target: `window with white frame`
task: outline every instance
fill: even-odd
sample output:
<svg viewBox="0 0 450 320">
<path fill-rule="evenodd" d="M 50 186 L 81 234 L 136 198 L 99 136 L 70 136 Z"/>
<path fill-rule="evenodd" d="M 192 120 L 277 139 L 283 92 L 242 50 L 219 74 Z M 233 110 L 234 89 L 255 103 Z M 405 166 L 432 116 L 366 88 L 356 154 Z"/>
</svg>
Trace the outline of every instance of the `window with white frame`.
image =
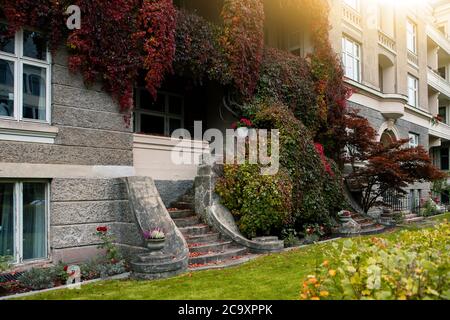
<svg viewBox="0 0 450 320">
<path fill-rule="evenodd" d="M 19 263 L 48 258 L 48 209 L 49 189 L 48 182 L 44 181 L 0 181 L 0 256 L 10 256 L 14 257 L 14 262 Z"/>
<path fill-rule="evenodd" d="M 0 118 L 13 119 L 19 121 L 24 120 L 29 121 L 50 122 L 50 55 L 45 38 L 38 32 L 26 30 L 20 30 L 13 36 L 8 36 L 8 28 L 6 24 L 0 23 Z"/>
<path fill-rule="evenodd" d="M 342 58 L 345 74 L 345 76 L 353 80 L 360 82 L 361 80 L 361 45 L 347 37 L 342 37 Z"/>
<path fill-rule="evenodd" d="M 408 88 L 408 104 L 412 106 L 417 108 L 419 104 L 418 83 L 418 79 L 412 75 L 408 74 L 407 80 Z"/>
<path fill-rule="evenodd" d="M 360 0 L 344 0 L 344 3 L 350 7 L 357 11 L 359 11 L 360 6 L 359 1 Z"/>
<path fill-rule="evenodd" d="M 184 99 L 181 95 L 165 92 L 158 92 L 156 102 L 146 88 L 138 88 L 135 90 L 136 96 L 136 105 L 134 122 L 135 124 L 135 132 L 139 133 L 166 136 L 170 136 L 174 130 L 179 129 L 184 127 Z"/>
<path fill-rule="evenodd" d="M 417 28 L 416 24 L 409 20 L 407 20 L 407 49 L 411 52 L 415 54 L 417 54 Z"/>
<path fill-rule="evenodd" d="M 420 136 L 418 134 L 412 133 L 410 131 L 409 136 L 409 146 L 410 148 L 414 148 L 419 146 L 419 140 Z"/>
</svg>

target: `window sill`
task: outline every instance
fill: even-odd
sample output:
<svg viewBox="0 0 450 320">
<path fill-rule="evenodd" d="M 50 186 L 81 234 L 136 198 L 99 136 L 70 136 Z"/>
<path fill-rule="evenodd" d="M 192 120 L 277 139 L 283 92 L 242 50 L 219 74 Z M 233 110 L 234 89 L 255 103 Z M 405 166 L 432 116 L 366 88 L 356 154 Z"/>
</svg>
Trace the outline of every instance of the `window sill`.
<svg viewBox="0 0 450 320">
<path fill-rule="evenodd" d="M 58 133 L 58 128 L 47 124 L 41 123 L 37 123 L 21 121 L 21 122 L 16 121 L 12 120 L 0 120 L 0 140 L 40 143 L 53 144 Z"/>
</svg>

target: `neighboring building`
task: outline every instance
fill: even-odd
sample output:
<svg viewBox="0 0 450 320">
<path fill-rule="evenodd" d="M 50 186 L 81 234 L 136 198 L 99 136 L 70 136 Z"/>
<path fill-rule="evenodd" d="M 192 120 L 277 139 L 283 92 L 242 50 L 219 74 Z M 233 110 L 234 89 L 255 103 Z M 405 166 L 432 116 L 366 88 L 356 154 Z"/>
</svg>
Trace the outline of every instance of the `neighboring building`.
<svg viewBox="0 0 450 320">
<path fill-rule="evenodd" d="M 446 1 L 416 1 L 406 2 L 367 0 L 331 0 L 331 8 L 330 21 L 332 25 L 331 37 L 335 51 L 341 53 L 347 82 L 355 91 L 349 102 L 350 106 L 360 110 L 378 132 L 379 140 L 388 142 L 392 139 L 410 139 L 410 146 L 422 145 L 430 152 L 436 165 L 444 170 L 449 170 L 450 117 L 450 3 Z M 422 198 L 429 198 L 430 184 L 410 185 L 407 206 L 414 209 Z M 443 116 L 441 122 L 435 122 L 437 115 Z"/>
</svg>

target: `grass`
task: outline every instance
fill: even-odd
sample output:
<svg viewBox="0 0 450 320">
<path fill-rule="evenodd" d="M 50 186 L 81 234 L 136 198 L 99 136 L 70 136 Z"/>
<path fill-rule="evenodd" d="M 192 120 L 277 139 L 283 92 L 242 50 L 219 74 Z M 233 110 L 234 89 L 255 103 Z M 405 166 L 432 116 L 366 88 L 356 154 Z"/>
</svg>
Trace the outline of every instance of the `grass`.
<svg viewBox="0 0 450 320">
<path fill-rule="evenodd" d="M 169 279 L 154 281 L 119 280 L 99 282 L 82 286 L 81 290 L 58 290 L 26 297 L 25 299 L 33 299 L 37 300 L 46 299 L 64 300 L 69 299 L 87 299 L 104 300 L 109 299 L 120 300 L 124 299 L 129 300 L 189 300 L 193 299 L 202 300 L 216 299 L 221 300 L 290 300 L 297 299 L 299 295 L 300 285 L 307 275 L 314 273 L 315 266 L 323 261 L 322 253 L 332 244 L 329 242 L 305 247 L 282 253 L 267 255 L 240 266 L 222 270 L 212 270 L 190 273 Z M 398 231 L 383 234 L 382 237 L 392 240 L 397 236 Z M 436 217 L 436 220 L 442 220 L 450 217 L 450 213 L 445 216 Z"/>
</svg>

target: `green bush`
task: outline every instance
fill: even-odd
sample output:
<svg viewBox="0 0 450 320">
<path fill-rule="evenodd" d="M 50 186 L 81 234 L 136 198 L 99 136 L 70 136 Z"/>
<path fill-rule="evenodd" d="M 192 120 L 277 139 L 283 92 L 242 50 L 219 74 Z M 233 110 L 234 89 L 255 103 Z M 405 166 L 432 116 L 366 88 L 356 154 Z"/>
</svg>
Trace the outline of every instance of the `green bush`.
<svg viewBox="0 0 450 320">
<path fill-rule="evenodd" d="M 420 215 L 425 217 L 429 217 L 435 215 L 437 215 L 439 212 L 438 208 L 436 204 L 432 199 L 428 199 L 428 200 L 424 202 L 423 207 L 420 211 Z"/>
<path fill-rule="evenodd" d="M 241 165 L 225 165 L 223 177 L 219 179 L 216 185 L 216 192 L 221 198 L 223 205 L 229 209 L 235 217 L 240 230 L 244 235 L 250 238 L 257 236 L 268 235 L 279 235 L 284 225 L 289 222 L 291 210 L 291 201 L 292 185 L 289 178 L 285 172 L 281 170 L 278 174 L 272 176 L 268 175 L 260 175 L 260 166 L 252 164 L 245 164 Z"/>
<path fill-rule="evenodd" d="M 424 229 L 417 231 L 403 231 L 398 237 L 391 241 L 379 238 L 347 240 L 341 243 L 335 242 L 330 250 L 323 253 L 327 260 L 317 269 L 315 275 L 311 275 L 304 281 L 300 296 L 301 299 L 318 299 L 331 297 L 335 299 L 377 299 L 381 300 L 402 299 L 414 300 L 429 299 L 450 299 L 450 258 L 448 251 L 450 244 L 450 224 L 446 221 L 433 229 Z"/>
<path fill-rule="evenodd" d="M 18 279 L 21 286 L 32 290 L 39 290 L 51 288 L 53 287 L 56 279 L 55 272 L 54 268 L 32 268 L 21 275 Z"/>
<path fill-rule="evenodd" d="M 12 257 L 8 256 L 0 256 L 0 273 L 1 273 L 8 270 L 10 266 L 10 262 L 12 261 Z"/>
<path fill-rule="evenodd" d="M 312 223 L 330 225 L 332 217 L 339 211 L 347 206 L 343 197 L 342 182 L 337 165 L 332 165 L 332 175 L 325 170 L 324 164 L 316 149 L 309 130 L 295 116 L 291 110 L 279 102 L 271 100 L 259 100 L 247 106 L 246 111 L 258 128 L 273 129 L 278 129 L 280 133 L 280 166 L 286 169 L 293 183 L 293 212 L 295 220 L 295 229 L 302 232 L 305 225 Z"/>
</svg>

